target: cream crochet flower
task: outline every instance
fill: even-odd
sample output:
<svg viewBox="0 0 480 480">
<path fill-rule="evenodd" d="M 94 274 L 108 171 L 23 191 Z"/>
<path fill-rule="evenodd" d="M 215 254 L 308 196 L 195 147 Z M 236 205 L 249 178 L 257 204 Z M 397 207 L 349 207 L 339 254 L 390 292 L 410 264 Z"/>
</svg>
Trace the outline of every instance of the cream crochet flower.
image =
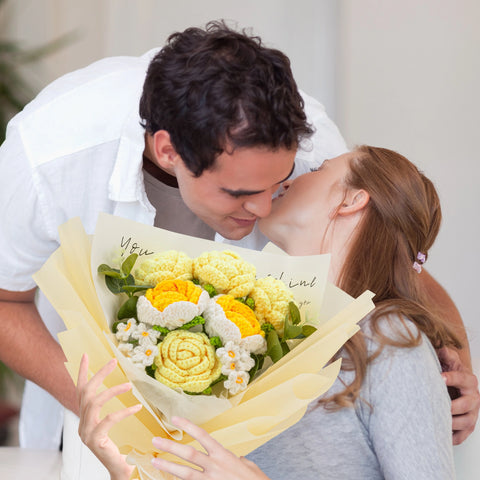
<svg viewBox="0 0 480 480">
<path fill-rule="evenodd" d="M 244 297 L 251 291 L 254 285 L 256 273 L 255 267 L 251 264 L 245 261 L 235 252 L 226 250 L 221 252 L 215 251 L 203 253 L 193 261 L 193 274 L 194 278 L 198 279 L 201 285 L 208 284 L 213 285 L 218 293 L 230 294 L 235 297 Z"/>
<path fill-rule="evenodd" d="M 146 259 L 139 265 L 134 274 L 135 280 L 137 284 L 154 285 L 165 280 L 192 280 L 192 260 L 185 253 L 177 251 L 172 250 L 160 253 Z"/>
<path fill-rule="evenodd" d="M 260 324 L 267 323 L 272 324 L 277 332 L 282 333 L 283 331 L 285 317 L 288 311 L 288 303 L 293 300 L 293 294 L 282 281 L 269 276 L 256 281 L 253 289 L 248 296 L 255 300 L 255 313 Z"/>
</svg>

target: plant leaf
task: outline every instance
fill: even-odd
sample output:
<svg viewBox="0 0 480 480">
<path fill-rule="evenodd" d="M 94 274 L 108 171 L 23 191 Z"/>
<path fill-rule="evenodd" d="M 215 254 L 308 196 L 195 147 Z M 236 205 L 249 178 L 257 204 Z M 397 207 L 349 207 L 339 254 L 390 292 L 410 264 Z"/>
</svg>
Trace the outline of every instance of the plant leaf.
<svg viewBox="0 0 480 480">
<path fill-rule="evenodd" d="M 286 320 L 284 330 L 284 334 L 283 338 L 284 340 L 293 339 L 297 337 L 301 334 L 302 334 L 302 327 L 301 327 L 297 325 L 292 325 L 287 321 Z"/>
<path fill-rule="evenodd" d="M 116 321 L 114 321 L 111 327 L 112 333 L 117 333 L 118 329 L 118 325 L 123 322 L 120 321 L 118 320 Z"/>
<path fill-rule="evenodd" d="M 302 334 L 306 337 L 310 336 L 312 334 L 317 330 L 314 326 L 310 325 L 303 325 L 302 330 Z"/>
<path fill-rule="evenodd" d="M 146 374 L 155 379 L 156 378 L 155 375 L 156 366 L 157 365 L 153 364 L 150 366 L 145 367 L 145 370 Z"/>
<path fill-rule="evenodd" d="M 26 63 L 35 62 L 58 51 L 77 40 L 79 36 L 78 32 L 72 31 L 66 33 L 39 47 L 26 50 L 19 49 L 19 63 Z"/>
<path fill-rule="evenodd" d="M 125 293 L 130 294 L 131 294 L 148 290 L 154 288 L 154 286 L 148 285 L 124 285 L 122 288 Z"/>
<path fill-rule="evenodd" d="M 125 286 L 125 282 L 122 278 L 114 277 L 106 275 L 105 278 L 105 282 L 107 287 L 111 292 L 115 294 L 124 293 L 123 287 Z"/>
<path fill-rule="evenodd" d="M 119 320 L 127 318 L 133 318 L 137 319 L 137 312 L 136 305 L 138 300 L 138 296 L 130 296 L 124 303 L 120 308 L 117 314 L 117 317 Z"/>
<path fill-rule="evenodd" d="M 130 255 L 129 255 L 122 264 L 121 267 L 121 272 L 125 275 L 123 276 L 128 276 L 130 273 L 138 257 L 138 253 L 134 253 Z"/>
<path fill-rule="evenodd" d="M 255 363 L 253 367 L 248 372 L 250 377 L 249 382 L 250 383 L 254 378 L 257 373 L 263 366 L 264 361 L 264 357 L 263 355 L 251 354 L 251 357 L 254 359 Z"/>
<path fill-rule="evenodd" d="M 289 308 L 289 314 L 291 321 L 292 325 L 297 325 L 300 323 L 301 319 L 300 313 L 298 308 L 296 304 L 294 302 L 290 301 L 288 306 Z"/>
<path fill-rule="evenodd" d="M 282 346 L 282 351 L 283 355 L 281 356 L 284 356 L 290 352 L 290 349 L 288 345 L 285 341 L 281 341 L 283 342 L 280 342 L 281 348 Z"/>
<path fill-rule="evenodd" d="M 277 332 L 275 330 L 271 330 L 267 336 L 267 351 L 266 355 L 270 357 L 274 364 L 283 357 L 283 350 L 279 340 Z"/>
<path fill-rule="evenodd" d="M 283 339 L 286 340 L 295 338 L 302 333 L 302 328 L 298 325 L 293 324 L 292 321 L 292 316 L 290 313 L 290 307 L 288 312 L 285 318 Z"/>
<path fill-rule="evenodd" d="M 123 278 L 123 277 L 120 272 L 116 269 L 114 269 L 105 264 L 101 264 L 97 269 L 97 272 L 104 275 L 115 278 Z"/>
</svg>

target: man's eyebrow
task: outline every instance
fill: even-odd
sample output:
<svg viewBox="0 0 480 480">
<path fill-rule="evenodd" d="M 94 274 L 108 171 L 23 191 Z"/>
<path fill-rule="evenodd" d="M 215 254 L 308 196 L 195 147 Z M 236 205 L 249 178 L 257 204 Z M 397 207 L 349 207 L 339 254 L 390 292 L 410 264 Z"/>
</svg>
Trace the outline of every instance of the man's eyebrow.
<svg viewBox="0 0 480 480">
<path fill-rule="evenodd" d="M 224 188 L 221 188 L 222 191 L 232 196 L 249 196 L 261 193 L 262 193 L 266 190 L 241 190 L 243 189 L 237 190 L 232 190 Z M 293 173 L 295 169 L 295 162 L 290 172 L 285 178 L 275 184 L 279 184 L 278 185 L 289 179 Z"/>
</svg>

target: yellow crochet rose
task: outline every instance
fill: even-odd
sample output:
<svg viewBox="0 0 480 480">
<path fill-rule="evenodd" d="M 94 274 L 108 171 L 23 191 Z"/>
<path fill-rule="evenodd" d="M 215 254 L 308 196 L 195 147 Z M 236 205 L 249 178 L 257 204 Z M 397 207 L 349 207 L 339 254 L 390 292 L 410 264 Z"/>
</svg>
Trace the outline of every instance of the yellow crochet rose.
<svg viewBox="0 0 480 480">
<path fill-rule="evenodd" d="M 192 261 L 187 255 L 182 252 L 172 250 L 157 254 L 143 261 L 135 271 L 134 276 L 137 284 L 155 285 L 160 282 L 166 280 L 192 280 Z"/>
<path fill-rule="evenodd" d="M 169 333 L 162 342 L 158 344 L 159 353 L 155 359 L 155 376 L 157 380 L 172 388 L 181 388 L 184 392 L 200 393 L 210 386 L 210 384 L 220 376 L 222 365 L 216 356 L 215 349 L 210 343 L 208 338 L 205 334 L 179 330 L 175 330 Z"/>
<path fill-rule="evenodd" d="M 260 324 L 267 323 L 272 324 L 279 333 L 283 333 L 284 321 L 285 317 L 288 311 L 288 303 L 293 300 L 293 295 L 283 282 L 270 276 L 257 280 L 253 289 L 248 296 L 255 300 L 255 313 Z"/>
<path fill-rule="evenodd" d="M 256 270 L 253 265 L 244 261 L 239 255 L 232 251 L 226 251 L 221 252 L 215 251 L 203 253 L 193 261 L 193 276 L 199 280 L 202 285 L 206 284 L 210 284 L 214 286 L 218 293 L 230 294 L 235 297 L 242 297 L 248 294 L 252 290 L 255 280 Z"/>
</svg>

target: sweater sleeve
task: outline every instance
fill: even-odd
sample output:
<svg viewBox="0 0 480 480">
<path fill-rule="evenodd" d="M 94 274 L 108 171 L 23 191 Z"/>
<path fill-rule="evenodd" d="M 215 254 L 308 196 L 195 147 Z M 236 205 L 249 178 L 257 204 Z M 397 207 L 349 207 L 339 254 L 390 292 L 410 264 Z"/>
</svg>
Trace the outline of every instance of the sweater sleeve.
<svg viewBox="0 0 480 480">
<path fill-rule="evenodd" d="M 373 363 L 368 372 L 368 400 L 373 409 L 373 413 L 365 417 L 372 445 L 386 480 L 414 479 L 419 480 L 443 480 L 455 478 L 453 458 L 450 401 L 445 384 L 440 374 L 441 370 L 436 354 L 429 340 L 422 333 L 422 344 L 413 348 L 399 348 L 385 347 L 382 353 Z M 411 324 L 410 329 L 417 329 Z"/>
</svg>

